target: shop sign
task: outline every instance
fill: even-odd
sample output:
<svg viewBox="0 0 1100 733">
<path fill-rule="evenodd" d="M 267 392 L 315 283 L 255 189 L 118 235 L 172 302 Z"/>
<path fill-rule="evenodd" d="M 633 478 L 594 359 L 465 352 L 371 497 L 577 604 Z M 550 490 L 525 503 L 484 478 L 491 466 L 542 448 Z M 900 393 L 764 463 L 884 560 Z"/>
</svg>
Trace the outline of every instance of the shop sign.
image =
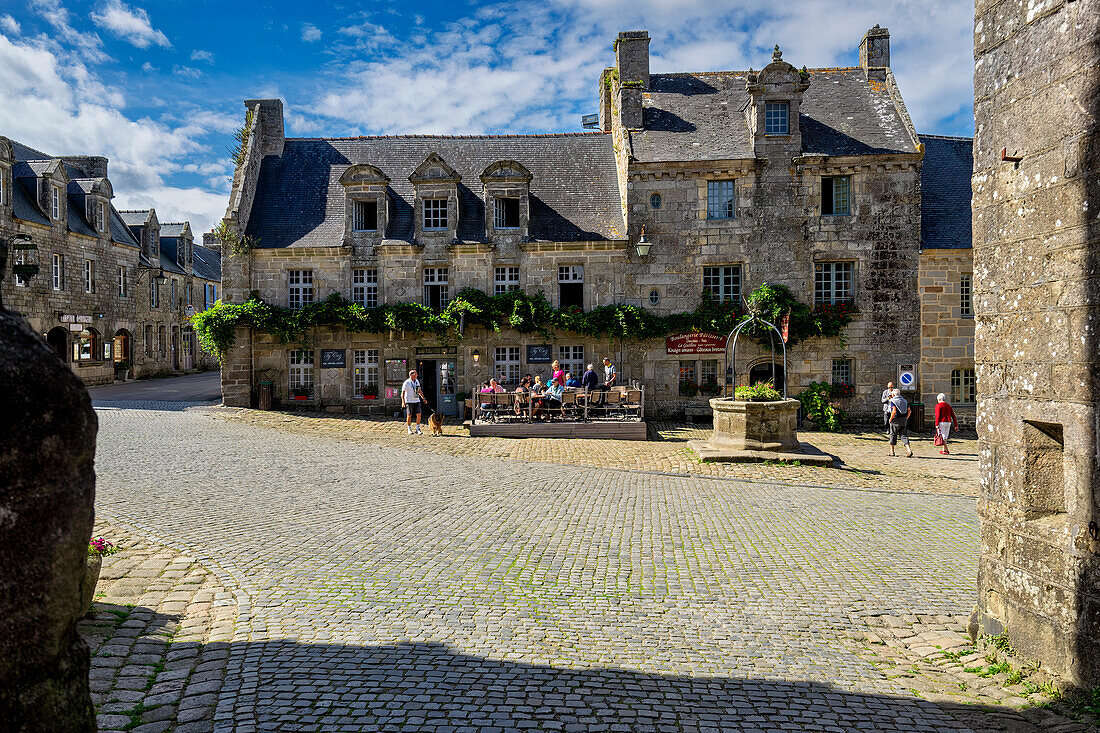
<svg viewBox="0 0 1100 733">
<path fill-rule="evenodd" d="M 527 345 L 526 349 L 527 357 L 526 362 L 529 364 L 548 364 L 552 362 L 550 345 Z"/>
<path fill-rule="evenodd" d="M 59 318 L 61 323 L 78 324 L 91 324 L 93 321 L 92 316 L 88 315 L 61 314 Z"/>
<path fill-rule="evenodd" d="M 346 350 L 342 349 L 321 349 L 321 368 L 346 368 Z"/>
<path fill-rule="evenodd" d="M 705 354 L 724 354 L 726 350 L 726 338 L 719 334 L 707 332 L 697 332 L 693 333 L 684 333 L 671 335 L 666 338 L 666 350 L 669 355 Z"/>
</svg>

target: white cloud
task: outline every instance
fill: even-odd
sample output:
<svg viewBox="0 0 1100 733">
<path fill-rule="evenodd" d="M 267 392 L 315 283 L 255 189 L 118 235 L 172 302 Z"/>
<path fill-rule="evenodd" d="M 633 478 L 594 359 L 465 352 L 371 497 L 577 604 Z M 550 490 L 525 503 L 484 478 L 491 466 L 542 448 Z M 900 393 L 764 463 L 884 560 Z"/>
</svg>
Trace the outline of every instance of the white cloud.
<svg viewBox="0 0 1100 733">
<path fill-rule="evenodd" d="M 162 31 L 153 28 L 147 12 L 141 8 L 130 8 L 118 0 L 108 0 L 99 10 L 90 14 L 94 23 L 138 48 L 147 48 L 151 45 L 170 47 L 171 43 Z"/>
<path fill-rule="evenodd" d="M 5 15 L 0 18 L 0 28 L 12 35 L 18 35 L 21 31 L 21 27 L 18 21 L 17 21 L 10 15 Z"/>
<path fill-rule="evenodd" d="M 172 71 L 173 74 L 184 78 L 192 79 L 196 79 L 202 76 L 202 72 L 196 68 L 179 65 L 174 65 Z"/>
<path fill-rule="evenodd" d="M 148 73 L 155 73 L 158 69 L 151 64 L 151 63 L 147 61 L 143 63 L 141 68 L 143 72 Z"/>
<path fill-rule="evenodd" d="M 71 50 L 73 54 L 88 63 L 100 63 L 110 58 L 102 51 L 102 39 L 94 32 L 79 32 L 71 25 L 69 11 L 62 6 L 59 0 L 29 0 L 29 7 L 49 23 L 54 29 L 56 37 L 45 37 L 47 42 L 60 54 L 63 50 L 61 44 L 67 44 L 75 48 Z"/>
<path fill-rule="evenodd" d="M 199 49 L 197 49 L 191 52 L 190 59 L 193 61 L 198 61 L 210 63 L 214 63 L 214 55 L 210 51 Z"/>
<path fill-rule="evenodd" d="M 15 42 L 0 34 L 0 97 L 6 101 L 0 108 L 0 130 L 2 134 L 54 155 L 95 153 L 109 157 L 110 174 L 119 207 L 153 206 L 166 217 L 190 219 L 194 230 L 203 231 L 223 215 L 227 199 L 223 190 L 198 187 L 189 188 L 170 185 L 166 179 L 200 161 L 216 164 L 201 139 L 211 132 L 224 131 L 226 121 L 212 114 L 182 114 L 179 121 L 155 120 L 147 117 L 129 118 L 121 110 L 125 101 L 121 91 L 104 85 L 84 67 L 75 67 L 46 44 L 38 41 Z"/>
<path fill-rule="evenodd" d="M 320 39 L 323 33 L 315 26 L 308 23 L 303 23 L 301 31 L 301 40 L 303 41 L 312 43 Z"/>
</svg>

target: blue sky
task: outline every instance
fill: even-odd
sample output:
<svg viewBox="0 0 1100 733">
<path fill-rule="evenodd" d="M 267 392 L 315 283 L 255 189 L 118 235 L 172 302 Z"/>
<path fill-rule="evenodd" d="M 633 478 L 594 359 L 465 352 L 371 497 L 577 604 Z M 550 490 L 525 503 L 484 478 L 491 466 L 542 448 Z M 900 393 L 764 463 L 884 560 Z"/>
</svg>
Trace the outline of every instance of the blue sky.
<svg viewBox="0 0 1100 733">
<path fill-rule="evenodd" d="M 651 36 L 651 67 L 654 72 L 761 68 L 778 42 L 789 62 L 812 67 L 856 65 L 859 37 L 876 22 L 891 31 L 892 65 L 917 128 L 928 133 L 972 136 L 972 7 L 956 0 L 790 0 L 784 3 L 708 0 L 516 0 L 501 2 L 267 2 L 79 0 L 0 0 L 0 133 L 53 154 L 107 154 L 118 208 L 156 207 L 161 221 L 189 219 L 196 231 L 206 231 L 224 212 L 232 171 L 226 151 L 243 116 L 243 98 L 278 97 L 284 100 L 288 136 L 339 136 L 356 134 L 550 132 L 579 130 L 580 114 L 595 112 L 599 70 L 613 63 L 612 41 L 620 30 L 647 29 Z"/>
</svg>

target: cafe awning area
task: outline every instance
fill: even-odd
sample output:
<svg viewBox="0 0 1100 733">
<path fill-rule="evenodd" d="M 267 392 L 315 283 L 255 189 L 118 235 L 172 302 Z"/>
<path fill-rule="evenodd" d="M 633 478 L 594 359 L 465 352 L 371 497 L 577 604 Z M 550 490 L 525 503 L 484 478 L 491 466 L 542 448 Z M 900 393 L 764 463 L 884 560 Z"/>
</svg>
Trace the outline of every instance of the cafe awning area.
<svg viewBox="0 0 1100 733">
<path fill-rule="evenodd" d="M 645 395 L 644 387 L 619 387 L 604 391 L 564 390 L 559 399 L 522 392 L 477 393 L 467 400 L 467 412 L 472 418 L 466 423 L 471 437 L 560 438 L 577 438 L 639 440 L 647 440 L 647 426 L 643 419 Z"/>
</svg>

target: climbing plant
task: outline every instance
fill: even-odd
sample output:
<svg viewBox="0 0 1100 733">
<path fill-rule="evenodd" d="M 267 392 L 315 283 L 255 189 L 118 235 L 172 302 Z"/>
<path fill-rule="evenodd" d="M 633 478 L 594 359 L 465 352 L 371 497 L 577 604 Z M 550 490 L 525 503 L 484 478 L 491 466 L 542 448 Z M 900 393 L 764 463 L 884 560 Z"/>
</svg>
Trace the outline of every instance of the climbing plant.
<svg viewBox="0 0 1100 733">
<path fill-rule="evenodd" d="M 462 326 L 481 326 L 492 331 L 513 330 L 522 333 L 539 333 L 549 338 L 559 331 L 587 336 L 643 340 L 662 338 L 673 333 L 700 331 L 729 333 L 746 315 L 738 304 L 717 301 L 706 290 L 695 310 L 661 316 L 638 306 L 621 304 L 602 306 L 586 311 L 576 308 L 555 309 L 541 291 L 529 296 L 521 290 L 493 296 L 472 287 L 460 291 L 444 310 L 437 311 L 418 303 L 387 304 L 370 308 L 351 302 L 338 293 L 295 311 L 267 303 L 255 295 L 242 305 L 217 302 L 213 307 L 192 317 L 192 324 L 203 346 L 221 356 L 232 346 L 237 326 L 275 335 L 283 343 L 302 342 L 312 326 L 342 327 L 351 332 L 370 333 L 401 331 L 460 338 Z M 788 307 L 792 307 L 791 328 L 803 338 L 819 335 L 834 336 L 850 321 L 856 312 L 853 306 L 826 319 L 795 300 L 786 288 L 764 285 L 775 292 L 756 296 L 760 289 L 748 297 L 753 308 Z M 762 343 L 767 344 L 767 333 L 761 333 Z"/>
</svg>

